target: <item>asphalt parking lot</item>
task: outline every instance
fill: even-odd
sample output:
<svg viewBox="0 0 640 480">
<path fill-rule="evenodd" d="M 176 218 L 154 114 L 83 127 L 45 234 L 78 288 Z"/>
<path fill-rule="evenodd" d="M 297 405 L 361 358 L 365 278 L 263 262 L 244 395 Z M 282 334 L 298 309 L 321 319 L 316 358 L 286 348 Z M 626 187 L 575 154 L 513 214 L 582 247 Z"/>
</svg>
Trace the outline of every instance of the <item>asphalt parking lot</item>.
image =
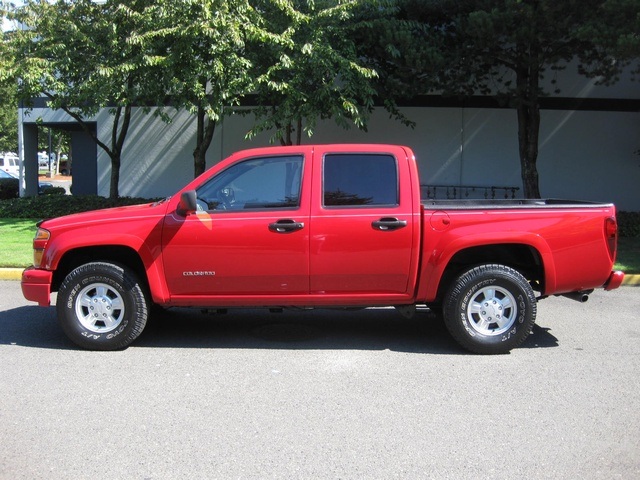
<svg viewBox="0 0 640 480">
<path fill-rule="evenodd" d="M 408 321 L 392 310 L 287 312 L 279 314 L 250 310 L 212 316 L 180 308 L 153 319 L 135 344 L 123 352 L 90 352 L 77 349 L 66 339 L 55 320 L 55 308 L 40 308 L 21 299 L 18 281 L 0 281 L 0 479 L 42 479 L 306 478 L 423 478 L 488 479 L 539 478 L 640 479 L 640 288 L 627 286 L 612 292 L 596 292 L 586 305 L 558 297 L 540 301 L 537 326 L 524 345 L 505 356 L 467 355 L 456 346 L 437 319 L 425 312 Z"/>
</svg>

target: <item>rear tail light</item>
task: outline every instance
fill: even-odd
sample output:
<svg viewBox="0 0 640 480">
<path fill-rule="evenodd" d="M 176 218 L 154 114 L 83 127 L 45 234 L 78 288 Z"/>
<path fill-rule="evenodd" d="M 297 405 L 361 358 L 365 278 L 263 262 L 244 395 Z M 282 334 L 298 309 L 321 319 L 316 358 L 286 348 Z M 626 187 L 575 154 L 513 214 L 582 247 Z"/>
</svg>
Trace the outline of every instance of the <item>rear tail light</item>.
<svg viewBox="0 0 640 480">
<path fill-rule="evenodd" d="M 605 232 L 605 237 L 607 244 L 609 255 L 612 261 L 615 261 L 616 257 L 618 229 L 617 223 L 615 217 L 609 217 L 605 219 L 605 224 L 604 228 Z"/>
</svg>

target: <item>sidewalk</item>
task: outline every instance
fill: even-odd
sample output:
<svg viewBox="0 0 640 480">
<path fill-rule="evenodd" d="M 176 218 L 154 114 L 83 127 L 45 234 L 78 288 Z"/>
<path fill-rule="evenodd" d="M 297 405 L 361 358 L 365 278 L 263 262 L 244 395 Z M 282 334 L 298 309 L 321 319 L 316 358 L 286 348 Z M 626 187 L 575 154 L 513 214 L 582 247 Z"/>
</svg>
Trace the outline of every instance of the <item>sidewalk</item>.
<svg viewBox="0 0 640 480">
<path fill-rule="evenodd" d="M 21 268 L 0 268 L 0 280 L 20 280 L 23 269 Z M 637 275 L 625 275 L 625 277 L 622 285 L 631 286 L 640 286 L 640 275 L 636 274 Z"/>
</svg>

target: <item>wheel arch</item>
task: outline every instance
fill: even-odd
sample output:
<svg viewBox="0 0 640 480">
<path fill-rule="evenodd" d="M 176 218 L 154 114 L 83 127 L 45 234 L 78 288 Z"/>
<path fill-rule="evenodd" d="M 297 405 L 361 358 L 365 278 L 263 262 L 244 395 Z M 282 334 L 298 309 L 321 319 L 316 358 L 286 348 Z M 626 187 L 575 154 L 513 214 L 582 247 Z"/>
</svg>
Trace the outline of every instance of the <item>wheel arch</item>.
<svg viewBox="0 0 640 480">
<path fill-rule="evenodd" d="M 76 268 L 84 264 L 94 262 L 101 262 L 112 263 L 127 267 L 133 271 L 140 280 L 145 283 L 145 288 L 149 289 L 149 282 L 147 276 L 145 267 L 141 258 L 137 252 L 130 247 L 118 245 L 101 245 L 76 248 L 65 253 L 60 260 L 53 276 L 51 291 L 57 291 L 67 275 Z"/>
<path fill-rule="evenodd" d="M 542 256 L 538 250 L 531 245 L 518 243 L 499 243 L 467 247 L 453 254 L 443 271 L 438 284 L 436 297 L 437 301 L 441 301 L 451 284 L 461 273 L 479 265 L 488 264 L 500 264 L 514 269 L 522 274 L 529 282 L 535 290 L 544 291 L 545 287 L 545 265 Z"/>
</svg>

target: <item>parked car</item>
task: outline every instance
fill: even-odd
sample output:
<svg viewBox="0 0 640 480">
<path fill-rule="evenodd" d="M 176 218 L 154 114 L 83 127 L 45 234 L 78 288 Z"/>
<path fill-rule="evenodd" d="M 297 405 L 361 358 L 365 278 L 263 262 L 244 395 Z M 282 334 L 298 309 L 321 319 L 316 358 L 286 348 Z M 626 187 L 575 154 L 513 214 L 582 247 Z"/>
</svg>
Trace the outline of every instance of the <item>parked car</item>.
<svg viewBox="0 0 640 480">
<path fill-rule="evenodd" d="M 0 170 L 4 171 L 12 175 L 17 178 L 19 175 L 19 169 L 20 163 L 19 158 L 16 154 L 10 153 L 2 153 L 0 156 Z"/>
<path fill-rule="evenodd" d="M 59 169 L 58 170 L 60 174 L 65 175 L 71 175 L 72 173 L 72 163 L 71 161 L 66 154 L 62 154 L 60 157 L 59 165 Z"/>
<path fill-rule="evenodd" d="M 0 200 L 4 200 L 19 197 L 19 179 L 4 170 L 0 170 Z"/>
<path fill-rule="evenodd" d="M 55 169 L 56 161 L 55 154 L 51 154 L 51 160 L 50 162 L 49 157 L 46 152 L 38 152 L 38 164 L 39 170 L 49 170 L 50 166 L 52 170 Z"/>
<path fill-rule="evenodd" d="M 54 185 L 50 182 L 39 182 L 39 188 L 38 193 L 40 194 L 44 194 L 47 189 L 54 188 Z"/>
<path fill-rule="evenodd" d="M 7 172 L 0 170 L 0 200 L 4 199 L 19 198 L 19 179 Z M 44 194 L 46 190 L 55 187 L 53 183 L 49 182 L 39 182 L 38 187 L 39 187 L 38 192 L 40 195 Z"/>
</svg>

